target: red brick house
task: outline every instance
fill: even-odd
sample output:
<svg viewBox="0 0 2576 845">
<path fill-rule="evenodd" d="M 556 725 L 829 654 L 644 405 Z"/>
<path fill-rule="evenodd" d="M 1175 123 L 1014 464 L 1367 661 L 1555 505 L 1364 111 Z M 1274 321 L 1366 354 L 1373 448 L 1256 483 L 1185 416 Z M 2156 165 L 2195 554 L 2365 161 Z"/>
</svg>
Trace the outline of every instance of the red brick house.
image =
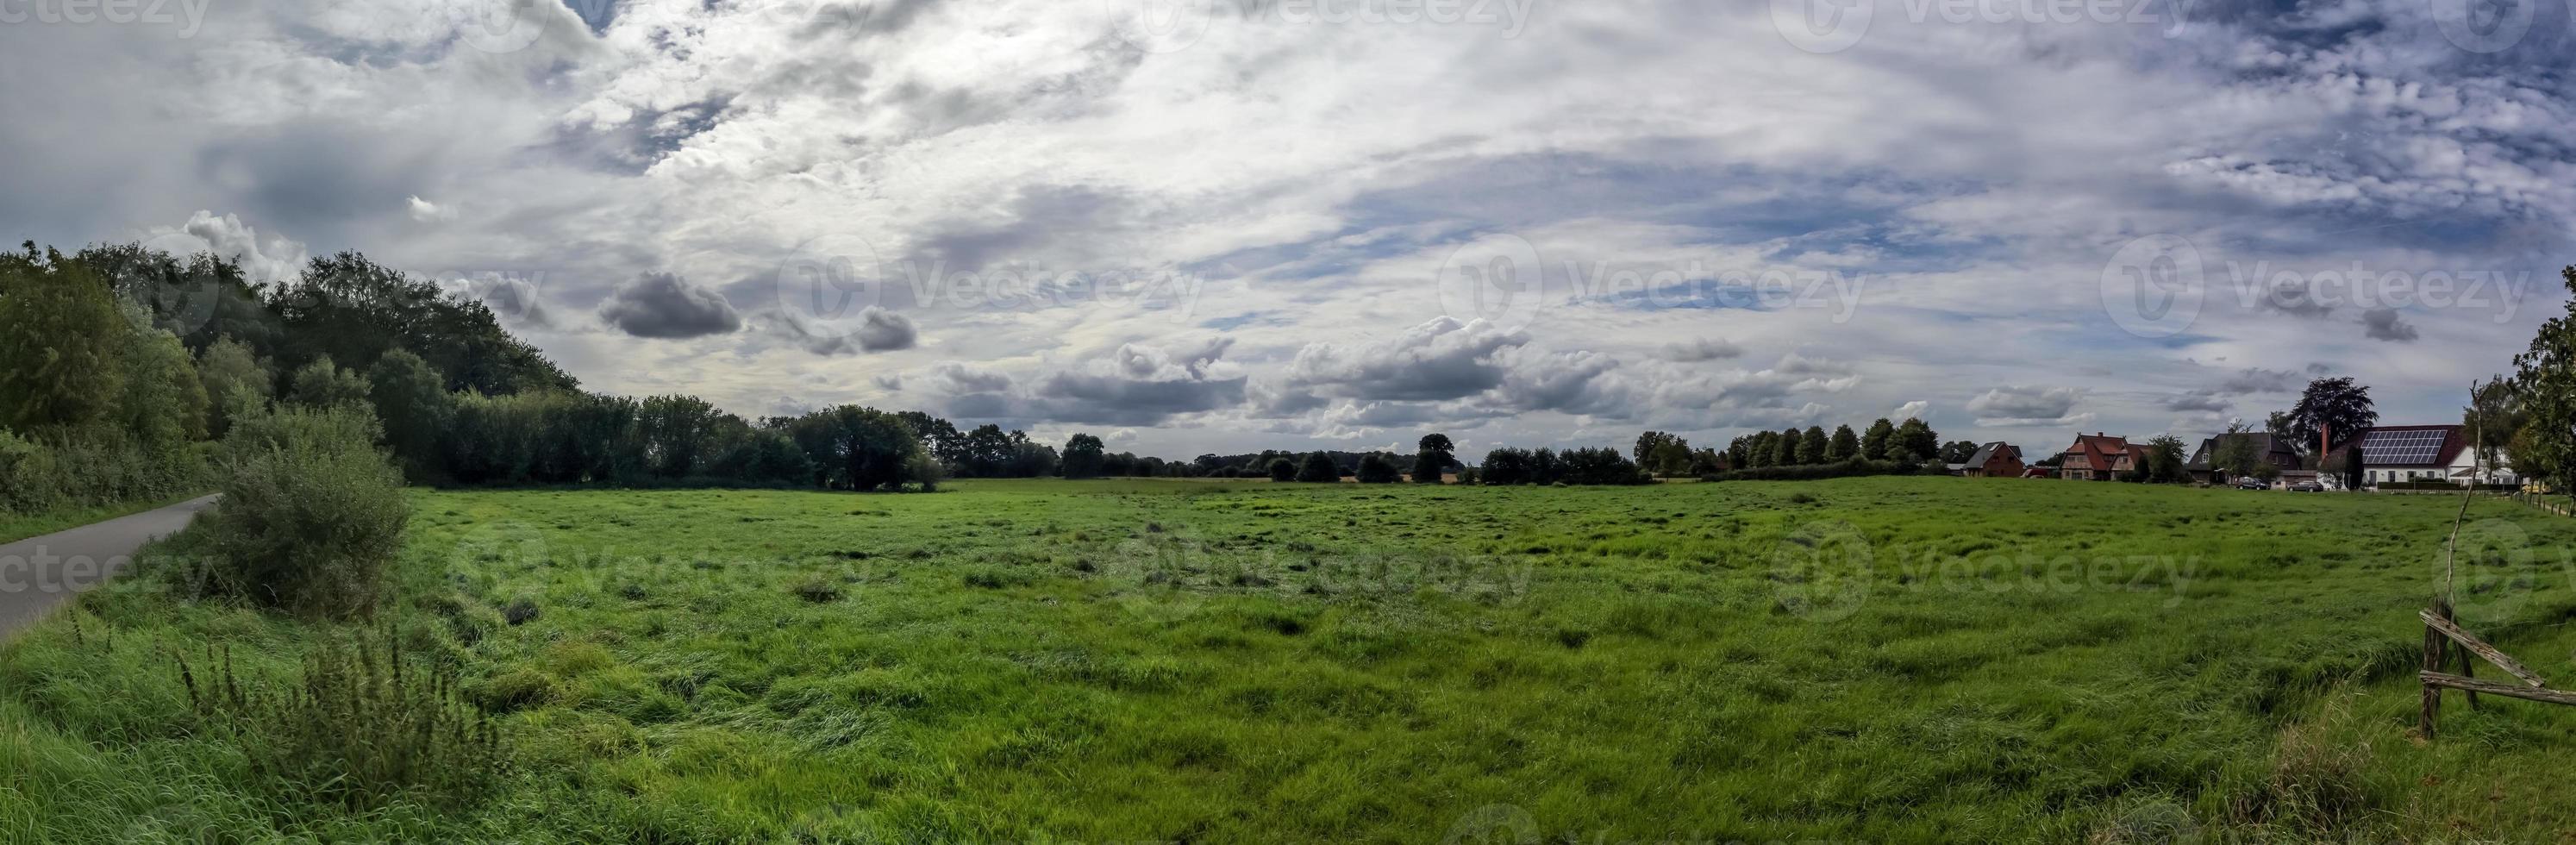
<svg viewBox="0 0 2576 845">
<path fill-rule="evenodd" d="M 2127 442 L 2125 437 L 2111 436 L 2098 432 L 2093 435 L 2078 435 L 2074 444 L 2062 453 L 2058 477 L 2062 479 L 2105 481 L 2113 480 L 2137 466 L 2145 450 Z"/>
<path fill-rule="evenodd" d="M 1968 461 L 1950 466 L 1951 473 L 1967 477 L 2017 478 L 2022 476 L 2025 469 L 2018 449 L 2003 441 L 1984 444 Z"/>
</svg>

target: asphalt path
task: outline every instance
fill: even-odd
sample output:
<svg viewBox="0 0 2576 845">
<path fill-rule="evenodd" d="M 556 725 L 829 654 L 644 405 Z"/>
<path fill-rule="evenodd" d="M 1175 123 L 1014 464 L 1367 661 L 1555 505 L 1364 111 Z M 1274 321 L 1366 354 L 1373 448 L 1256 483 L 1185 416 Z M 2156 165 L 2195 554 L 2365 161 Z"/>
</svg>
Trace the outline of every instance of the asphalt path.
<svg viewBox="0 0 2576 845">
<path fill-rule="evenodd" d="M 198 513 L 212 506 L 217 498 L 212 495 L 165 507 L 0 546 L 0 640 L 41 622 L 47 615 L 82 592 L 96 588 L 131 565 L 132 555 L 147 542 L 183 530 Z"/>
</svg>

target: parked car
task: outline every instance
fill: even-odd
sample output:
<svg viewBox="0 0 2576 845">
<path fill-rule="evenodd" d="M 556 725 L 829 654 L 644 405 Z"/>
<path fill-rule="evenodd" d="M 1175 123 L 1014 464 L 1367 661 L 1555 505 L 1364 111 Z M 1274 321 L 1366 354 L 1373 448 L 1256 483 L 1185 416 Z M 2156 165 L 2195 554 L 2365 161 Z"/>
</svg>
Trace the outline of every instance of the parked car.
<svg viewBox="0 0 2576 845">
<path fill-rule="evenodd" d="M 2288 490 L 2292 492 L 2321 492 L 2325 489 L 2323 485 L 2315 481 L 2302 481 L 2289 486 Z"/>
<path fill-rule="evenodd" d="M 2235 488 L 2246 490 L 2269 490 L 2273 486 L 2268 482 L 2258 477 L 2245 477 L 2237 480 L 2234 484 Z"/>
</svg>

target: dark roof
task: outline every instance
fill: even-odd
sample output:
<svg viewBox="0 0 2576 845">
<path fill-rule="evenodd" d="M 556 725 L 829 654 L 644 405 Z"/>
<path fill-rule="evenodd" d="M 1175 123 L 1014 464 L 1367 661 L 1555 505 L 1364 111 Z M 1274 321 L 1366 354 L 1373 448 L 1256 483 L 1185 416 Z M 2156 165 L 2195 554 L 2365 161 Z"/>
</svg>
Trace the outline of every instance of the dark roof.
<svg viewBox="0 0 2576 845">
<path fill-rule="evenodd" d="M 2218 442 L 2226 438 L 2244 438 L 2253 441 L 2257 455 L 2286 454 L 2296 456 L 2296 451 L 2292 449 L 2288 438 L 2276 436 L 2268 432 L 2240 432 L 2232 434 L 2220 434 L 2203 440 L 2186 465 L 2188 470 L 2207 470 L 2211 468 Z"/>
<path fill-rule="evenodd" d="M 2329 466 L 2337 466 L 2353 443 L 2360 443 L 2366 465 L 2385 467 L 2441 467 L 2450 465 L 2468 445 L 2464 427 L 2456 424 L 2442 425 L 2378 426 L 2367 429 L 2359 436 L 2338 447 L 2329 458 Z"/>
<path fill-rule="evenodd" d="M 1965 462 L 1964 467 L 1985 467 L 1994 457 L 1999 448 L 2017 460 L 2019 456 L 2018 450 L 2007 443 L 1998 441 L 1985 444 Z"/>
</svg>

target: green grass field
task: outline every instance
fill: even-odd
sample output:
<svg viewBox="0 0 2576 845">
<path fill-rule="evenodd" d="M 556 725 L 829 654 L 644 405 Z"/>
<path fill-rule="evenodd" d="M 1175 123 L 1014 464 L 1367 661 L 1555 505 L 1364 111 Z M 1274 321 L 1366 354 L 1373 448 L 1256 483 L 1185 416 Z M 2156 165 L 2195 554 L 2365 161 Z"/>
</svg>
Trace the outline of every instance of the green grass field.
<svg viewBox="0 0 2576 845">
<path fill-rule="evenodd" d="M 1888 478 L 1813 482 L 1506 489 L 1160 481 L 968 482 L 931 496 L 722 491 L 418 492 L 399 603 L 381 621 L 413 666 L 449 666 L 473 696 L 504 710 L 505 786 L 465 802 L 319 803 L 259 785 L 240 736 L 195 730 L 177 660 L 227 648 L 246 674 L 279 673 L 338 630 L 170 598 L 145 576 L 105 591 L 0 651 L 0 841 L 492 840 L 673 842 L 1762 840 L 2155 842 L 2194 832 L 2250 841 L 2567 841 L 2576 824 L 2576 708 L 2451 697 L 2438 743 L 2412 740 L 2421 624 L 2457 500 L 2444 497 L 2308 495 L 2033 481 Z M 2493 500 L 2473 507 L 2460 580 L 2463 619 L 2560 686 L 2575 685 L 2576 522 Z"/>
</svg>

